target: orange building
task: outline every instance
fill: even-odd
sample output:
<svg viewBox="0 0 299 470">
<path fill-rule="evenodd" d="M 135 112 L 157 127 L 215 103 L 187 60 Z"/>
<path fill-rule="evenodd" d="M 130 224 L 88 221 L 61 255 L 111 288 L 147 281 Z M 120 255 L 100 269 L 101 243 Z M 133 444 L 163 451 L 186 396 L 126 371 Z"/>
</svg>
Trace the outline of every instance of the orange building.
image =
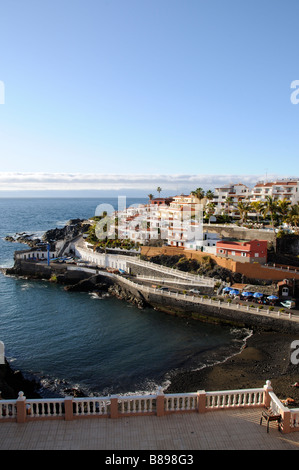
<svg viewBox="0 0 299 470">
<path fill-rule="evenodd" d="M 267 263 L 267 241 L 263 240 L 237 241 L 221 240 L 216 243 L 216 255 L 222 257 L 231 259 L 235 261 L 252 263 L 253 262 L 258 262 L 261 264 Z"/>
</svg>

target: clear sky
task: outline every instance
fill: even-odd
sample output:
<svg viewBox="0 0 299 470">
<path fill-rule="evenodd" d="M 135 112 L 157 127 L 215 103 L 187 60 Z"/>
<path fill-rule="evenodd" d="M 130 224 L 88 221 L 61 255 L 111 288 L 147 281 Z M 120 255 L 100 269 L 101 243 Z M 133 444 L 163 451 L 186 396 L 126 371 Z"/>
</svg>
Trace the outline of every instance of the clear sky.
<svg viewBox="0 0 299 470">
<path fill-rule="evenodd" d="M 272 176 L 299 177 L 299 105 L 291 102 L 291 83 L 299 78 L 299 4 L 298 0 L 14 0 L 0 2 L 0 79 L 2 87 L 2 103 L 0 87 L 0 192 L 9 189 L 120 189 L 124 188 L 155 189 L 158 183 L 166 191 L 217 185 L 223 182 L 254 182 L 258 178 L 268 178 Z"/>
</svg>

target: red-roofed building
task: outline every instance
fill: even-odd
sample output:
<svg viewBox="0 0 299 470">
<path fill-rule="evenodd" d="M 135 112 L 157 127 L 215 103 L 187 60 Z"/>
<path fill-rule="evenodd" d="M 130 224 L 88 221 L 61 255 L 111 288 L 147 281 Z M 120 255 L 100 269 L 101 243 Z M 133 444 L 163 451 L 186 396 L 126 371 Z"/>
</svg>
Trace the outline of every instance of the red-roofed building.
<svg viewBox="0 0 299 470">
<path fill-rule="evenodd" d="M 221 240 L 216 243 L 216 255 L 222 257 L 229 258 L 235 261 L 252 263 L 253 262 L 258 262 L 261 264 L 267 263 L 267 241 L 263 240 L 239 241 L 231 241 Z"/>
<path fill-rule="evenodd" d="M 265 201 L 267 196 L 271 196 L 275 200 L 280 200 L 285 199 L 292 204 L 296 204 L 299 200 L 299 179 L 283 179 L 272 182 L 266 182 L 268 183 L 260 182 L 257 183 L 252 190 L 250 200 L 251 202 L 258 201 Z"/>
</svg>

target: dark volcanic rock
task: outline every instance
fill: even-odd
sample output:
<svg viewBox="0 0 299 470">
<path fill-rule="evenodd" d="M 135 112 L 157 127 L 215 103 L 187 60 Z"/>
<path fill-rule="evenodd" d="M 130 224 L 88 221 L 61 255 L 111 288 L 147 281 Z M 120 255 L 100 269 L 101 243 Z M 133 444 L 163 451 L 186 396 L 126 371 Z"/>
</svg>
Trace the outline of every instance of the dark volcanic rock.
<svg viewBox="0 0 299 470">
<path fill-rule="evenodd" d="M 107 291 L 108 287 L 109 286 L 105 283 L 101 282 L 101 280 L 99 280 L 99 276 L 95 275 L 93 275 L 86 279 L 83 279 L 76 283 L 72 285 L 67 285 L 64 289 L 68 291 L 79 292 L 91 292 L 96 290 L 97 291 Z"/>
<path fill-rule="evenodd" d="M 7 362 L 0 366 L 0 387 L 1 395 L 3 399 L 17 399 L 19 391 L 23 391 L 25 396 L 28 398 L 40 398 L 39 390 L 40 388 L 40 384 L 34 380 L 25 378 L 20 371 L 15 371 L 11 368 Z"/>
<path fill-rule="evenodd" d="M 62 228 L 55 228 L 47 231 L 43 236 L 43 242 L 51 242 L 59 240 L 68 240 L 77 236 L 87 231 L 90 225 L 87 221 L 79 219 L 72 219 Z"/>
</svg>

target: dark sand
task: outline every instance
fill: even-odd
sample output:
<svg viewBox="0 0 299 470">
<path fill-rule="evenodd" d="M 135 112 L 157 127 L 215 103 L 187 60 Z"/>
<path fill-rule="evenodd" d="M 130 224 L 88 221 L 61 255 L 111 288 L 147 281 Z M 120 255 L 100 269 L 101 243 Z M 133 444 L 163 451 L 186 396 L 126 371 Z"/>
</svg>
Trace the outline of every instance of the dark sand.
<svg viewBox="0 0 299 470">
<path fill-rule="evenodd" d="M 179 374 L 172 378 L 172 382 L 165 392 L 167 393 L 192 392 L 199 390 L 212 391 L 263 387 L 268 379 L 270 380 L 273 390 L 280 399 L 292 398 L 294 401 L 293 405 L 299 406 L 299 387 L 292 386 L 295 382 L 299 381 L 299 364 L 295 365 L 291 363 L 291 354 L 295 351 L 291 346 L 292 340 L 299 340 L 299 335 L 293 336 L 271 332 L 267 333 L 263 332 L 256 332 L 247 340 L 246 345 L 240 353 L 222 363 L 196 371 L 190 371 L 186 373 Z"/>
</svg>

